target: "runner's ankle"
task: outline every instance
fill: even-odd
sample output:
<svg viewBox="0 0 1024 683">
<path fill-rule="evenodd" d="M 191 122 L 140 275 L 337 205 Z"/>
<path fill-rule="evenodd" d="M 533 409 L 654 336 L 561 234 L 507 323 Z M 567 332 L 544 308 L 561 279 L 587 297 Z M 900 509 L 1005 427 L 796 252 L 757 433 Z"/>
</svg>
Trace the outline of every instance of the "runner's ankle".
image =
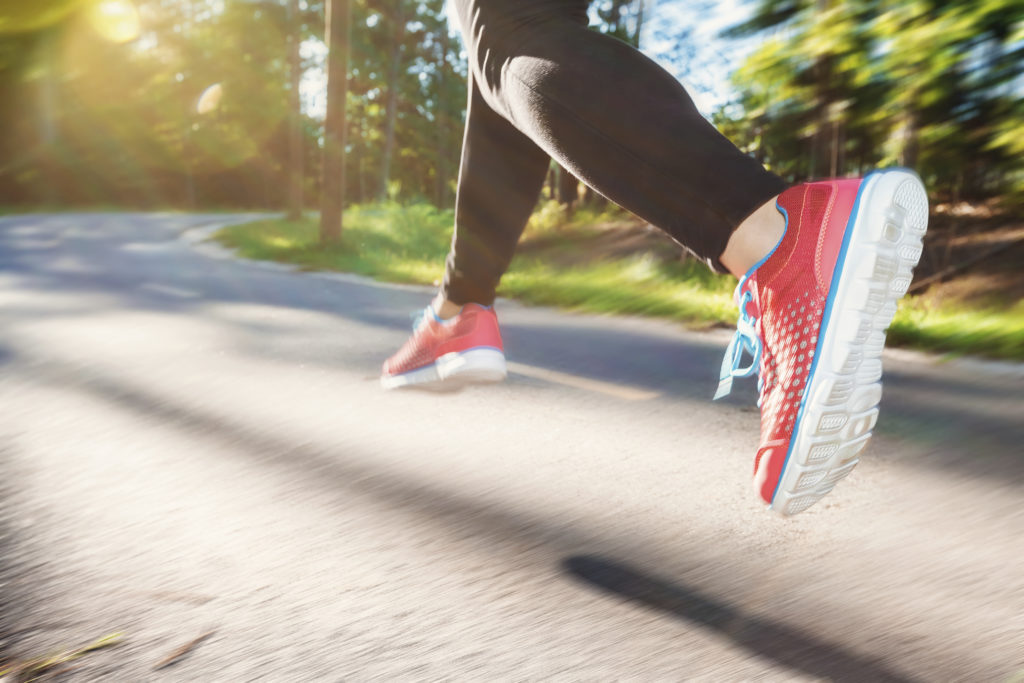
<svg viewBox="0 0 1024 683">
<path fill-rule="evenodd" d="M 447 320 L 457 315 L 462 310 L 463 305 L 454 303 L 445 298 L 443 294 L 439 293 L 431 303 L 431 307 L 437 317 L 443 320 Z"/>
<path fill-rule="evenodd" d="M 785 220 L 776 206 L 776 199 L 772 199 L 760 207 L 739 225 L 733 233 L 720 257 L 720 261 L 735 277 L 740 278 L 761 261 L 779 244 L 785 231 Z"/>
</svg>

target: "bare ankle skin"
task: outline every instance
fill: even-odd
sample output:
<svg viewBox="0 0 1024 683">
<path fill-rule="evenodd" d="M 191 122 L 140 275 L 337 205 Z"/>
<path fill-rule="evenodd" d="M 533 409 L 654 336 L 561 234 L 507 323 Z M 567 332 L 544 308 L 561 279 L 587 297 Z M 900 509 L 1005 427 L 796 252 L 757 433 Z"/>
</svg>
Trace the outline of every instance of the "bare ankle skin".
<svg viewBox="0 0 1024 683">
<path fill-rule="evenodd" d="M 773 198 L 757 209 L 740 224 L 732 234 L 720 258 L 721 263 L 736 277 L 740 278 L 771 251 L 780 241 L 785 231 L 785 219 L 776 207 L 776 198 Z"/>
<path fill-rule="evenodd" d="M 447 300 L 442 293 L 438 293 L 432 302 L 432 306 L 436 315 L 440 318 L 445 319 L 451 318 L 458 314 L 462 307 L 461 305 L 455 304 Z"/>
</svg>

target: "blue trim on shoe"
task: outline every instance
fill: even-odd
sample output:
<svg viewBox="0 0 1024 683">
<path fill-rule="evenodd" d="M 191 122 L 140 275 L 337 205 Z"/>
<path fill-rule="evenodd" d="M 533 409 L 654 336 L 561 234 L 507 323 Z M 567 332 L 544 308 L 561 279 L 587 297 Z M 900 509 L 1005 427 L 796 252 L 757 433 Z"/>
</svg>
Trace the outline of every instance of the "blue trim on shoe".
<svg viewBox="0 0 1024 683">
<path fill-rule="evenodd" d="M 856 198 L 846 225 L 843 241 L 834 270 L 824 311 L 818 338 L 815 348 L 815 355 L 805 383 L 806 390 L 800 404 L 792 432 L 786 456 L 777 481 L 772 493 L 770 505 L 774 504 L 774 500 L 777 494 L 791 457 L 796 438 L 804 415 L 805 407 L 811 395 L 810 390 L 818 363 L 821 357 L 820 344 L 826 332 L 838 290 L 838 285 L 842 277 L 849 245 L 852 239 L 852 230 L 859 212 L 864 190 L 872 176 L 896 169 L 874 170 L 862 179 Z"/>
<path fill-rule="evenodd" d="M 784 221 L 783 233 L 779 240 L 776 244 L 764 257 L 748 270 L 741 280 L 741 282 L 747 279 L 772 256 L 781 244 L 788 230 L 789 224 L 789 218 L 788 213 L 784 207 L 780 206 L 777 199 L 775 205 L 778 211 L 783 215 Z"/>
<path fill-rule="evenodd" d="M 719 384 L 712 400 L 717 400 L 731 394 L 733 379 L 747 377 L 759 371 L 759 366 L 762 350 L 762 343 L 756 332 L 754 318 L 747 314 L 746 305 L 752 300 L 752 295 L 748 292 L 741 293 L 742 288 L 755 271 L 771 257 L 781 244 L 788 230 L 789 220 L 788 213 L 776 202 L 776 208 L 784 217 L 783 233 L 779 240 L 765 256 L 755 264 L 740 278 L 735 290 L 734 298 L 738 296 L 739 316 L 737 323 L 737 330 L 727 347 L 720 371 Z M 748 367 L 739 369 L 744 353 L 748 353 L 753 357 Z"/>
<path fill-rule="evenodd" d="M 459 311 L 449 318 L 445 319 L 440 317 L 434 307 L 432 301 L 427 307 L 430 311 L 432 315 L 434 320 L 439 323 L 444 324 L 449 322 L 459 316 L 465 306 L 460 307 Z"/>
<path fill-rule="evenodd" d="M 454 315 L 450 318 L 444 319 L 439 316 L 433 306 L 433 302 L 430 302 L 424 309 L 410 314 L 411 319 L 413 320 L 412 327 L 414 331 L 418 328 L 422 321 L 428 314 L 432 317 L 434 321 L 440 324 L 449 324 L 461 313 L 464 306 Z"/>
</svg>

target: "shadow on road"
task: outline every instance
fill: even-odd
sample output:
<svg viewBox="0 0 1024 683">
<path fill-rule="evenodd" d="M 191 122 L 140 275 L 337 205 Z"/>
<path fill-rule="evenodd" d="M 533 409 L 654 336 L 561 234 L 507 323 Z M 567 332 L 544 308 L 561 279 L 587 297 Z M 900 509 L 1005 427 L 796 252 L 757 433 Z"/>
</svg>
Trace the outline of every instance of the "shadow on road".
<svg viewBox="0 0 1024 683">
<path fill-rule="evenodd" d="M 189 252 L 171 259 L 158 250 L 117 251 L 121 239 L 139 238 L 130 230 L 78 255 L 75 249 L 27 252 L 0 239 L 0 270 L 29 278 L 34 292 L 95 295 L 89 308 L 75 299 L 41 311 L 29 305 L 16 313 L 6 308 L 7 319 L 98 315 L 111 308 L 203 317 L 252 334 L 238 336 L 261 341 L 250 348 L 240 343 L 227 351 L 279 362 L 362 369 L 374 376 L 386 350 L 362 345 L 350 351 L 341 339 L 317 351 L 306 344 L 283 347 L 275 341 L 310 337 L 309 325 L 253 327 L 254 323 L 233 319 L 211 304 L 252 304 L 318 312 L 359 322 L 397 345 L 408 332 L 407 311 L 423 305 L 424 293 L 261 270 L 233 261 L 213 261 Z M 565 523 L 537 513 L 485 501 L 376 465 L 370 454 L 379 444 L 349 444 L 343 453 L 278 437 L 269 429 L 223 419 L 130 383 L 127 377 L 107 377 L 48 357 L 45 364 L 31 367 L 32 380 L 61 390 L 78 392 L 122 410 L 217 442 L 224 451 L 341 497 L 360 495 L 470 533 L 489 554 L 499 545 L 521 555 L 523 543 L 558 557 L 601 541 L 602 536 L 586 525 Z M 722 350 L 719 342 L 681 341 L 673 335 L 653 333 L 649 326 L 627 321 L 611 330 L 592 316 L 549 317 L 523 313 L 505 328 L 512 359 L 587 377 L 661 391 L 666 401 L 706 400 Z M 566 572 L 581 582 L 723 636 L 753 654 L 812 676 L 837 680 L 910 680 L 876 659 L 847 650 L 783 623 L 752 615 L 695 591 L 595 556 L 571 556 L 562 563 Z M 928 444 L 940 439 L 958 457 L 918 459 L 914 463 L 1017 483 L 1024 474 L 1019 416 L 992 408 L 1022 399 L 1017 386 L 994 391 L 959 377 L 923 377 L 896 372 L 886 389 L 892 420 L 879 431 Z M 0 446 L 0 570 L 10 566 L 4 517 L 6 463 Z M 151 281 L 196 292 L 194 298 L 173 299 L 141 288 Z M 988 435 L 987 458 L 998 464 L 980 471 L 973 438 L 980 431 Z M 60 259 L 69 252 L 88 262 L 95 270 L 77 272 Z M 8 591 L 0 590 L 0 627 L 13 610 Z M 752 400 L 752 382 L 732 401 Z M 837 615 L 840 624 L 856 628 L 852 618 Z M 615 538 L 617 555 L 631 541 Z M 0 364 L 14 358 L 0 347 Z M 800 605 L 789 618 L 800 620 Z M 0 656 L 5 633 L 0 629 Z"/>
<path fill-rule="evenodd" d="M 211 319 L 250 334 L 240 336 L 255 341 L 234 350 L 278 362 L 356 368 L 375 378 L 381 361 L 403 341 L 409 330 L 408 312 L 419 309 L 428 297 L 423 291 L 392 288 L 372 283 L 269 270 L 244 261 L 212 259 L 182 245 L 176 238 L 181 228 L 209 217 L 57 216 L 23 227 L 58 240 L 60 247 L 32 249 L 22 243 L 26 235 L 0 232 L 0 270 L 31 278 L 32 291 L 91 296 L 93 309 L 79 301 L 46 309 L 6 307 L 9 320 L 95 315 L 115 307 Z M 906 441 L 927 457 L 889 450 L 908 464 L 970 477 L 985 476 L 1003 483 L 1024 484 L 1024 461 L 1020 447 L 1024 432 L 1019 416 L 1024 407 L 1024 396 L 1018 383 L 973 377 L 969 372 L 921 372 L 910 368 L 887 368 L 878 435 Z M 714 390 L 724 342 L 692 336 L 685 338 L 634 320 L 562 315 L 555 320 L 536 312 L 519 311 L 502 322 L 509 360 L 541 368 L 661 394 L 659 401 L 707 402 Z M 354 344 L 331 340 L 282 346 L 280 340 L 315 338 L 308 326 L 263 326 L 251 321 L 225 320 L 222 310 L 210 304 L 257 305 L 321 313 L 359 323 L 379 334 L 374 343 Z M 755 411 L 755 381 L 737 383 L 735 393 L 720 403 L 722 411 Z M 194 298 L 175 299 L 143 287 L 155 283 L 196 293 Z M 68 266 L 69 256 L 90 267 L 80 270 Z M 127 244 L 169 248 L 124 250 Z"/>
<path fill-rule="evenodd" d="M 563 561 L 563 569 L 576 579 L 630 601 L 659 610 L 689 623 L 716 631 L 752 653 L 808 675 L 834 681 L 880 681 L 899 682 L 912 680 L 888 668 L 879 661 L 849 652 L 835 645 L 781 623 L 745 614 L 726 603 L 715 601 L 689 588 L 646 575 L 628 566 L 593 556 L 572 556 Z"/>
<path fill-rule="evenodd" d="M 210 416 L 117 379 L 94 375 L 86 381 L 53 367 L 53 371 L 36 379 L 66 390 L 79 391 L 132 413 L 156 418 L 162 423 L 189 432 L 197 431 L 213 441 L 222 442 L 247 460 L 303 478 L 305 485 L 321 487 L 346 497 L 361 495 L 414 512 L 422 518 L 468 530 L 476 540 L 486 540 L 489 555 L 502 546 L 514 549 L 518 558 L 524 544 L 560 554 L 568 548 L 607 543 L 584 526 L 554 522 L 549 517 L 478 500 L 472 496 L 364 462 L 355 454 L 320 450 L 314 444 L 296 444 L 217 417 Z M 647 576 L 635 570 L 593 556 L 572 556 L 563 562 L 564 570 L 579 580 L 635 602 L 667 612 L 694 625 L 718 631 L 752 653 L 807 674 L 833 680 L 912 681 L 871 658 L 852 653 L 783 624 L 748 615 L 687 588 Z M 800 619 L 800 607 L 794 607 L 793 619 Z M 615 543 L 630 552 L 628 544 Z M 859 624 L 849 623 L 848 628 L 859 628 Z"/>
</svg>

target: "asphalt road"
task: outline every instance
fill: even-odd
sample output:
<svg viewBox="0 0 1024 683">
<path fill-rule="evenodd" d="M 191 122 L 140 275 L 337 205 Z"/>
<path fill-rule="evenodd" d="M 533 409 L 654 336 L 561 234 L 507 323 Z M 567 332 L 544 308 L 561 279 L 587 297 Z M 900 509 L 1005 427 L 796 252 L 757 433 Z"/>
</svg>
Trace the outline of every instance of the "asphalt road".
<svg viewBox="0 0 1024 683">
<path fill-rule="evenodd" d="M 513 373 L 505 384 L 450 394 L 381 391 L 378 366 L 402 341 L 429 291 L 238 261 L 200 242 L 205 230 L 234 216 L 86 214 L 0 217 L 0 654 L 30 656 L 87 643 L 113 631 L 126 633 L 122 646 L 85 655 L 61 680 L 175 681 L 312 680 L 1020 680 L 1024 673 L 1024 375 L 1021 365 L 938 361 L 916 354 L 886 352 L 885 394 L 877 434 L 856 471 L 816 507 L 790 520 L 766 513 L 748 491 L 758 423 L 752 382 L 724 402 L 710 403 L 727 333 L 690 333 L 666 322 L 588 317 L 499 303 Z M 176 664 L 154 671 L 155 665 L 190 640 L 213 631 Z"/>
</svg>

